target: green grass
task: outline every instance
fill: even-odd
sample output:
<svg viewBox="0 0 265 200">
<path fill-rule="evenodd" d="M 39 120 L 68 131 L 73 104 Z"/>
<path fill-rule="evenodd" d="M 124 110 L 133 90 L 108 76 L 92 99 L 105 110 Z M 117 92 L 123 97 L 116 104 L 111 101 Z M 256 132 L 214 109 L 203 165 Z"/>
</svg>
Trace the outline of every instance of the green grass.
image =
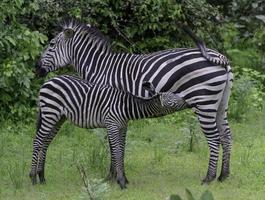
<svg viewBox="0 0 265 200">
<path fill-rule="evenodd" d="M 249 122 L 231 123 L 233 134 L 233 145 L 231 162 L 231 177 L 223 183 L 215 182 L 209 185 L 201 185 L 201 181 L 206 172 L 208 161 L 208 147 L 202 134 L 200 132 L 194 152 L 188 152 L 189 140 L 182 126 L 170 123 L 166 120 L 155 120 L 141 121 L 130 123 L 128 134 L 126 150 L 126 173 L 130 182 L 126 190 L 121 190 L 116 183 L 109 183 L 109 188 L 105 195 L 105 199 L 116 200 L 157 200 L 166 199 L 172 194 L 178 194 L 185 199 L 185 188 L 189 189 L 198 200 L 204 190 L 210 190 L 216 200 L 264 199 L 265 191 L 265 114 L 249 114 Z M 7 200 L 36 200 L 47 199 L 51 200 L 70 199 L 84 199 L 85 193 L 82 180 L 75 165 L 82 164 L 89 178 L 94 179 L 103 179 L 107 174 L 109 163 L 108 147 L 104 137 L 105 133 L 103 129 L 88 130 L 75 127 L 70 124 L 65 124 L 49 148 L 46 165 L 46 174 L 47 184 L 32 186 L 28 174 L 30 169 L 32 148 L 32 139 L 36 133 L 34 124 L 27 125 L 20 123 L 15 127 L 11 126 L 9 122 L 0 127 L 0 199 Z"/>
</svg>

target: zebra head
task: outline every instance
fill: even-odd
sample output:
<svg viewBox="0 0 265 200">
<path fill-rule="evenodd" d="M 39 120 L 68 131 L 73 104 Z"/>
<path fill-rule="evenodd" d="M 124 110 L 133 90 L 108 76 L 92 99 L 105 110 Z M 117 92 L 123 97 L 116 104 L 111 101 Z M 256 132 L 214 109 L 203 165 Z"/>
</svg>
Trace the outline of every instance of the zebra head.
<svg viewBox="0 0 265 200">
<path fill-rule="evenodd" d="M 148 82 L 144 82 L 142 85 L 144 89 L 145 89 L 150 92 L 150 94 L 153 96 L 150 98 L 154 98 L 155 96 L 159 96 L 160 103 L 162 107 L 170 109 L 174 109 L 179 110 L 183 108 L 187 105 L 186 101 L 178 94 L 174 94 L 174 93 L 169 91 L 167 92 L 157 92 L 155 89 L 155 88 L 152 83 Z"/>
<path fill-rule="evenodd" d="M 37 75 L 42 76 L 40 77 L 45 76 L 48 72 L 57 70 L 59 68 L 67 65 L 71 63 L 71 44 L 73 40 L 75 32 L 75 30 L 71 28 L 65 28 L 57 35 L 52 39 L 50 41 L 47 47 L 42 54 L 40 59 L 37 61 L 36 66 L 36 71 Z"/>
<path fill-rule="evenodd" d="M 164 107 L 169 108 L 173 108 L 178 110 L 184 108 L 186 106 L 186 102 L 180 95 L 172 93 L 173 92 L 162 92 L 161 94 L 160 92 L 160 97 L 161 105 Z"/>
<path fill-rule="evenodd" d="M 50 40 L 48 45 L 37 62 L 36 65 L 36 74 L 41 77 L 46 75 L 48 72 L 57 70 L 58 68 L 66 66 L 72 63 L 72 44 L 74 40 L 78 27 L 75 21 L 71 19 L 68 20 L 64 20 L 64 21 L 60 23 L 60 27 L 61 31 L 52 39 Z"/>
<path fill-rule="evenodd" d="M 96 46 L 105 50 L 110 48 L 109 42 L 107 39 L 103 39 L 104 37 L 98 29 L 88 24 L 84 24 L 75 19 L 69 19 L 61 21 L 59 29 L 62 30 L 50 41 L 47 48 L 45 49 L 36 65 L 36 71 L 37 75 L 41 76 L 45 76 L 48 72 L 57 70 L 58 68 L 66 66 L 70 64 L 75 66 L 77 64 L 83 63 L 84 60 L 88 53 L 90 48 L 94 48 Z"/>
</svg>

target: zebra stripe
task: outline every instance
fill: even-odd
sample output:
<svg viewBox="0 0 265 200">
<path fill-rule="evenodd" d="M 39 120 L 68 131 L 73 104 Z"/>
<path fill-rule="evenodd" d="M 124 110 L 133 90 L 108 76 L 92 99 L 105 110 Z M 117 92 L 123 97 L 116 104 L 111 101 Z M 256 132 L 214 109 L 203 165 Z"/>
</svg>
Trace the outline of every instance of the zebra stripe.
<svg viewBox="0 0 265 200">
<path fill-rule="evenodd" d="M 37 131 L 33 146 L 32 167 L 30 174 L 33 184 L 36 184 L 36 176 L 38 173 L 41 183 L 45 182 L 44 173 L 44 168 L 47 148 L 63 123 L 67 119 L 79 127 L 88 128 L 107 128 L 108 132 L 108 136 L 111 152 L 111 159 L 113 174 L 111 174 L 112 178 L 116 178 L 121 187 L 124 188 L 127 182 L 124 169 L 124 148 L 128 120 L 150 117 L 156 117 L 165 114 L 171 113 L 177 110 L 184 109 L 187 105 L 183 99 L 177 95 L 170 92 L 156 94 L 153 87 L 147 87 L 148 83 L 143 85 L 155 94 L 152 98 L 140 98 L 112 87 L 90 83 L 84 80 L 65 75 L 54 78 L 45 83 L 40 90 L 39 97 L 39 113 Z"/>
<path fill-rule="evenodd" d="M 143 81 L 151 82 L 155 87 L 157 91 L 178 93 L 194 111 L 198 117 L 199 122 L 208 142 L 210 150 L 210 159 L 207 174 L 203 181 L 207 183 L 215 179 L 217 166 L 217 158 L 219 154 L 219 145 L 222 144 L 223 154 L 222 172 L 218 180 L 223 180 L 229 176 L 229 167 L 231 144 L 231 134 L 227 119 L 228 102 L 232 85 L 233 77 L 230 65 L 223 66 L 210 62 L 203 56 L 199 49 L 190 49 L 186 48 L 165 50 L 148 54 L 139 54 L 117 53 L 112 51 L 109 43 L 97 29 L 85 25 L 74 20 L 66 21 L 62 26 L 62 30 L 54 39 L 56 45 L 49 46 L 42 55 L 37 68 L 38 75 L 44 75 L 50 71 L 53 71 L 68 64 L 72 64 L 83 79 L 102 84 L 106 84 L 128 92 L 134 95 L 142 97 L 147 97 L 151 94 L 142 88 Z M 208 49 L 206 51 L 213 60 L 221 60 L 217 63 L 227 63 L 224 56 L 214 50 Z M 64 34 L 69 29 L 73 31 L 72 37 L 68 37 Z M 211 129 L 206 131 L 203 122 L 208 122 Z M 63 62 L 58 62 L 60 57 L 64 57 Z"/>
</svg>

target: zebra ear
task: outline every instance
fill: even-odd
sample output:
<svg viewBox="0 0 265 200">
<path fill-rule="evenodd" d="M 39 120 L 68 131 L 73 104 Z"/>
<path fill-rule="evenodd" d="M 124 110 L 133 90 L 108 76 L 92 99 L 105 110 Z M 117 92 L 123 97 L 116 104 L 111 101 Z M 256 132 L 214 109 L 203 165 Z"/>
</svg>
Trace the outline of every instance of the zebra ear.
<svg viewBox="0 0 265 200">
<path fill-rule="evenodd" d="M 155 88 L 152 83 L 148 82 L 143 82 L 142 86 L 145 90 L 149 91 L 151 95 L 156 95 L 157 93 L 155 90 Z"/>
<path fill-rule="evenodd" d="M 68 28 L 63 31 L 65 38 L 72 38 L 74 35 L 74 30 L 70 28 Z"/>
</svg>

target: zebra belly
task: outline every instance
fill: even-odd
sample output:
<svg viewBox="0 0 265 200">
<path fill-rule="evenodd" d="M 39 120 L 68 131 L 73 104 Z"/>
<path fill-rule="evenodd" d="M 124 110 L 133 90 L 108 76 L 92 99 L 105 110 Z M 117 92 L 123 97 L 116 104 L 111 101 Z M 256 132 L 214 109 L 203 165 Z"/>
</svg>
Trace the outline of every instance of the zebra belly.
<svg viewBox="0 0 265 200">
<path fill-rule="evenodd" d="M 105 128 L 105 124 L 104 123 L 101 115 L 99 114 L 101 113 L 96 114 L 92 114 L 89 112 L 84 112 L 80 111 L 74 114 L 73 112 L 65 111 L 64 110 L 64 115 L 65 115 L 67 119 L 77 126 L 83 128 L 93 129 L 96 128 Z"/>
</svg>

